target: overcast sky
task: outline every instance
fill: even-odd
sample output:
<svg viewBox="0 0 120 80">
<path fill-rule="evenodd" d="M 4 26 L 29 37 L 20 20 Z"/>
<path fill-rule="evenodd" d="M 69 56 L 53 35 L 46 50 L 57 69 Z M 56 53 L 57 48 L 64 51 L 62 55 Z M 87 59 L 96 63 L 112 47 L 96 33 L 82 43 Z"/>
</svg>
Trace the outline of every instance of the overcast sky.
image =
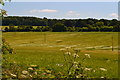
<svg viewBox="0 0 120 80">
<path fill-rule="evenodd" d="M 103 19 L 101 18 L 110 19 L 117 19 L 118 15 L 118 4 L 117 0 L 115 1 L 117 2 L 113 2 L 113 0 L 108 0 L 112 2 L 22 2 L 23 1 L 23 0 L 20 0 L 22 1 L 20 2 L 15 2 L 13 1 L 15 0 L 11 0 L 14 2 L 8 2 L 7 2 L 3 8 L 4 9 L 8 11 L 8 15 L 17 16 L 34 16 L 44 18 L 42 17 L 53 18 L 69 18 L 73 19 L 82 18 L 92 18 Z M 29 1 L 28 0 L 24 0 L 24 1 Z M 34 0 L 30 0 L 32 1 Z"/>
</svg>

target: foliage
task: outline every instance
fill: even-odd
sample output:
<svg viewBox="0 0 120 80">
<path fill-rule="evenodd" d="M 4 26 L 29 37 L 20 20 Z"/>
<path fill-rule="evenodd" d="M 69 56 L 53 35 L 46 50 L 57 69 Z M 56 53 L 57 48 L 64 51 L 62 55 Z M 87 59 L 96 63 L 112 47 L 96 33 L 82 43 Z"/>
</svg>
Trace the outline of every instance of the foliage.
<svg viewBox="0 0 120 80">
<path fill-rule="evenodd" d="M 7 11 L 0 8 L 0 17 L 4 17 L 3 16 L 7 15 Z M 10 0 L 0 0 L 0 4 L 3 5 L 4 5 L 4 1 L 12 1 Z"/>
<path fill-rule="evenodd" d="M 80 49 L 79 48 L 68 47 L 60 49 L 63 53 L 64 57 L 64 64 L 65 62 L 64 66 L 67 66 L 67 71 L 66 69 L 67 73 L 67 76 L 66 74 L 67 78 L 86 78 L 87 76 L 84 70 L 85 68 L 83 64 L 82 64 L 86 58 L 88 57 L 89 59 L 90 57 L 89 53 L 88 55 L 87 53 L 87 57 L 85 57 L 83 57 L 82 61 L 80 61 L 76 60 L 80 57 L 78 53 L 80 52 Z"/>
<path fill-rule="evenodd" d="M 6 39 L 2 39 L 2 53 L 5 54 L 11 54 L 16 53 L 14 51 L 10 46 L 5 40 Z"/>
<path fill-rule="evenodd" d="M 65 24 L 57 23 L 55 24 L 54 24 L 53 28 L 53 32 L 62 32 L 66 31 L 66 27 L 63 25 Z"/>
<path fill-rule="evenodd" d="M 63 29 L 60 27 L 56 28 L 55 30 L 55 25 L 58 24 L 60 25 L 61 24 L 65 26 L 66 28 L 67 29 L 63 28 L 66 30 L 62 30 L 65 31 L 75 32 L 78 31 L 76 32 L 83 31 L 106 31 L 104 32 L 109 31 L 113 31 L 117 32 L 119 31 L 120 21 L 119 21 L 115 19 L 111 20 L 101 19 L 99 20 L 91 18 L 85 19 L 72 19 L 74 20 L 70 19 L 49 19 L 45 18 L 29 17 L 25 17 L 13 16 L 9 16 L 4 18 L 2 23 L 4 27 L 5 26 L 10 26 L 8 25 L 13 24 L 15 26 L 29 26 L 27 25 L 32 26 L 46 26 L 45 30 L 41 30 L 44 31 L 50 31 L 61 32 L 61 29 L 60 31 L 56 29 L 58 29 L 58 28 Z M 40 30 L 33 30 L 36 31 L 42 31 Z M 115 31 L 114 29 L 115 27 Z M 117 26 L 119 27 L 116 27 Z"/>
</svg>

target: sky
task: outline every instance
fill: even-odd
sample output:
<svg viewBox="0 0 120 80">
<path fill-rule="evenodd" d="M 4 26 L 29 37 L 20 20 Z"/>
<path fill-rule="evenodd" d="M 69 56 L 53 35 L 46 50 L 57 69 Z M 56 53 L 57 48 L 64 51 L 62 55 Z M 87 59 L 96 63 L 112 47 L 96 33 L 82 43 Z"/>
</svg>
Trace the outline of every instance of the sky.
<svg viewBox="0 0 120 80">
<path fill-rule="evenodd" d="M 91 18 L 104 19 L 102 18 L 107 19 L 117 19 L 118 17 L 118 2 L 114 2 L 111 0 L 111 2 L 28 2 L 26 1 L 28 0 L 23 0 L 27 2 L 23 2 L 22 1 L 22 0 L 20 1 L 22 2 L 16 2 L 14 0 L 11 2 L 6 2 L 4 7 L 3 5 L 3 9 L 4 9 L 8 12 L 8 16 L 33 16 L 42 18 L 45 17 L 50 18 L 54 19 L 53 18 L 61 19 L 65 18 L 63 19 L 78 19 L 83 18 L 81 19 Z"/>
<path fill-rule="evenodd" d="M 118 2 L 120 0 L 12 0 L 12 2 Z"/>
</svg>

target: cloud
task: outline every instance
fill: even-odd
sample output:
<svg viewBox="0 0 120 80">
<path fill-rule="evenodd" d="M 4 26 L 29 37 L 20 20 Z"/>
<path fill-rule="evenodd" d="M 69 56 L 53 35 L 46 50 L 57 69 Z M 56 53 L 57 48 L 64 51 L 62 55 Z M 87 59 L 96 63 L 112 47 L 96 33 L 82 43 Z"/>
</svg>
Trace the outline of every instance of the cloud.
<svg viewBox="0 0 120 80">
<path fill-rule="evenodd" d="M 67 14 L 69 16 L 80 16 L 80 14 L 74 11 L 68 11 Z"/>
<path fill-rule="evenodd" d="M 44 9 L 40 10 L 34 10 L 28 11 L 31 13 L 52 13 L 59 12 L 57 10 L 47 9 Z"/>
<path fill-rule="evenodd" d="M 118 14 L 116 13 L 112 13 L 108 15 L 115 18 L 118 18 Z"/>
</svg>

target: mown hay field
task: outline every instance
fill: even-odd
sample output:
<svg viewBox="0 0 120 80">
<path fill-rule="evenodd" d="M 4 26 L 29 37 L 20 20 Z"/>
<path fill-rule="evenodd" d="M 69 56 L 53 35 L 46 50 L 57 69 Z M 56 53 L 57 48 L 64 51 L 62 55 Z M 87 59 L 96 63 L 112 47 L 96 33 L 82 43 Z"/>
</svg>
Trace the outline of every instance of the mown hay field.
<svg viewBox="0 0 120 80">
<path fill-rule="evenodd" d="M 14 50 L 17 53 L 15 54 L 7 54 L 2 56 L 9 58 L 8 59 L 8 61 L 17 63 L 17 64 L 21 65 L 21 69 L 25 69 L 30 65 L 37 65 L 40 67 L 44 67 L 53 69 L 57 72 L 65 72 L 66 68 L 66 67 L 60 65 L 64 64 L 64 58 L 63 54 L 65 54 L 61 51 L 60 50 L 61 48 L 70 47 L 79 48 L 81 51 L 78 53 L 80 57 L 79 56 L 78 61 L 81 61 L 84 56 L 84 54 L 90 54 L 90 58 L 85 60 L 82 64 L 85 66 L 85 67 L 94 69 L 94 72 L 90 71 L 86 72 L 90 77 L 103 77 L 114 78 L 118 77 L 118 33 L 116 32 L 4 32 L 3 34 L 3 38 L 5 39 Z M 113 45 L 114 50 L 112 52 L 112 43 Z M 101 70 L 99 69 L 103 68 L 106 70 Z M 9 66 L 8 64 L 8 68 L 10 68 Z M 112 38 L 113 36 L 113 40 Z"/>
</svg>

